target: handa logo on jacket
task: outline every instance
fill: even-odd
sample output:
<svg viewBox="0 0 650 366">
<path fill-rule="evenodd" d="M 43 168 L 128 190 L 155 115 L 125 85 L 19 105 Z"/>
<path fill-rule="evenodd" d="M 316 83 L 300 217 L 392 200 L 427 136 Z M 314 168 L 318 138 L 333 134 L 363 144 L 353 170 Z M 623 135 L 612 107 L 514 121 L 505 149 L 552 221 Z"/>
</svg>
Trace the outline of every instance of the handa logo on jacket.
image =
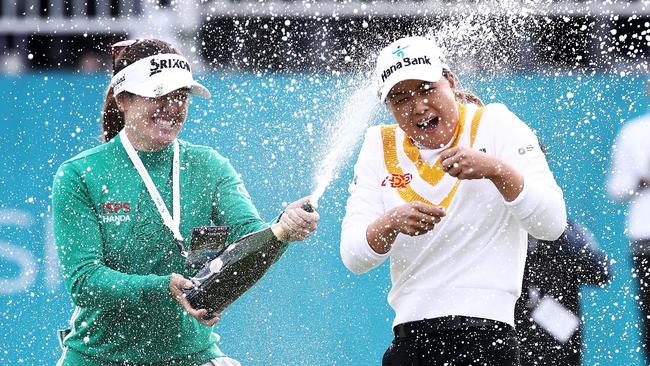
<svg viewBox="0 0 650 366">
<path fill-rule="evenodd" d="M 382 74 L 382 83 L 393 73 L 399 69 L 409 66 L 414 65 L 421 65 L 426 64 L 431 65 L 431 62 L 428 56 L 424 56 L 422 57 L 418 57 L 414 58 L 404 57 L 402 61 L 398 61 L 395 65 L 390 66 L 390 68 L 384 70 Z"/>
<path fill-rule="evenodd" d="M 151 67 L 149 76 L 159 73 L 164 69 L 169 68 L 179 68 L 184 69 L 190 72 L 192 72 L 188 63 L 182 60 L 178 59 L 164 59 L 158 60 L 154 58 L 150 60 Z"/>
<path fill-rule="evenodd" d="M 132 211 L 130 202 L 126 201 L 124 202 L 108 202 L 101 204 L 101 219 L 102 223 L 122 222 L 131 221 L 131 217 L 128 214 Z"/>
</svg>

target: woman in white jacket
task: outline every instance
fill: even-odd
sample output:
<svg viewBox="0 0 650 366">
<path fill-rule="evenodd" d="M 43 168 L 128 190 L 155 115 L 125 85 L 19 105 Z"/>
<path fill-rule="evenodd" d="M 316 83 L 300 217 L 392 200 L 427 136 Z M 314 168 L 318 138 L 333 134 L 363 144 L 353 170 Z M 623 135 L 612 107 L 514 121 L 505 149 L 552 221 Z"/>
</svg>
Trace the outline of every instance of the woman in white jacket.
<svg viewBox="0 0 650 366">
<path fill-rule="evenodd" d="M 395 118 L 396 124 L 372 127 L 367 132 L 356 166 L 342 229 L 341 256 L 346 267 L 358 274 L 373 269 L 390 257 L 392 288 L 387 298 L 396 315 L 393 323 L 395 338 L 383 357 L 383 365 L 519 365 L 519 355 L 514 326 L 514 305 L 520 294 L 526 255 L 527 233 L 541 240 L 556 240 L 566 227 L 566 211 L 562 193 L 555 181 L 533 132 L 502 104 L 483 105 L 480 99 L 457 89 L 457 81 L 434 42 L 424 37 L 407 37 L 394 42 L 381 51 L 377 61 L 376 76 L 379 82 L 379 96 Z"/>
</svg>

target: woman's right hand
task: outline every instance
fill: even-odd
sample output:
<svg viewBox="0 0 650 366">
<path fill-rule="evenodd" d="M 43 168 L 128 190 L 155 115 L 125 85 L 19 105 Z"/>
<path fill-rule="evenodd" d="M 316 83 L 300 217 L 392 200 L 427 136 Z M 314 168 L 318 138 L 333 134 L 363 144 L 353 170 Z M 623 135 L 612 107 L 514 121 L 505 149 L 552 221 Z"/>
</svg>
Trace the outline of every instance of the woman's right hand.
<svg viewBox="0 0 650 366">
<path fill-rule="evenodd" d="M 278 240 L 286 242 L 292 242 L 305 240 L 308 237 L 316 230 L 320 217 L 317 211 L 315 211 L 316 207 L 312 206 L 313 211 L 309 212 L 303 208 L 304 204 L 310 203 L 311 196 L 306 196 L 288 205 L 282 214 L 278 222 L 271 227 Z"/>
<path fill-rule="evenodd" d="M 179 303 L 188 314 L 198 320 L 202 324 L 206 326 L 214 326 L 220 319 L 220 315 L 209 319 L 204 319 L 208 312 L 206 309 L 201 309 L 197 310 L 192 307 L 187 299 L 184 295 L 184 290 L 190 289 L 194 286 L 193 282 L 179 274 L 173 273 L 170 278 L 169 283 L 169 288 L 171 296 Z"/>
<path fill-rule="evenodd" d="M 444 207 L 440 206 L 434 206 L 415 201 L 394 208 L 388 211 L 368 226 L 366 233 L 367 240 L 372 249 L 379 254 L 384 254 L 389 251 L 397 236 L 400 233 L 411 236 L 423 235 L 432 230 L 435 226 L 446 215 Z"/>
<path fill-rule="evenodd" d="M 444 207 L 440 206 L 434 206 L 415 201 L 394 208 L 386 212 L 385 216 L 388 216 L 388 221 L 391 228 L 396 231 L 411 236 L 416 236 L 425 234 L 433 229 L 438 222 L 446 215 Z"/>
</svg>

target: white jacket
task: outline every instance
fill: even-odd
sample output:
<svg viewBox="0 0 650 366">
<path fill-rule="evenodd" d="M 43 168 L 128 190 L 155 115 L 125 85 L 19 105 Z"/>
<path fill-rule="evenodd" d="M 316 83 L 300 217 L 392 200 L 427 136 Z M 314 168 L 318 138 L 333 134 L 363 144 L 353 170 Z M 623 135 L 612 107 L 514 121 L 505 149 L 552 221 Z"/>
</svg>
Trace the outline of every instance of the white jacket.
<svg viewBox="0 0 650 366">
<path fill-rule="evenodd" d="M 406 203 L 396 189 L 386 182 L 389 174 L 384 157 L 384 145 L 380 126 L 370 128 L 366 134 L 355 169 L 355 178 L 350 187 L 350 195 L 342 225 L 341 254 L 345 266 L 357 275 L 379 266 L 389 256 L 392 286 L 388 299 L 396 314 L 393 325 L 407 322 L 450 315 L 461 315 L 492 319 L 514 325 L 514 305 L 520 294 L 527 247 L 527 233 L 542 240 L 556 240 L 566 227 L 566 210 L 562 192 L 556 183 L 534 133 L 518 118 L 502 104 L 492 104 L 485 107 L 475 138 L 473 148 L 498 157 L 509 163 L 524 176 L 524 189 L 514 201 L 507 203 L 490 180 L 461 180 L 444 218 L 434 229 L 425 235 L 413 237 L 399 234 L 389 252 L 381 256 L 370 248 L 366 236 L 367 226 L 390 209 Z M 412 174 L 410 187 L 418 194 L 437 205 L 451 190 L 457 179 L 446 174 L 434 187 L 421 179 L 415 166 L 409 159 L 402 148 L 404 133 L 396 127 L 397 157 L 403 172 Z M 465 121 L 465 130 L 458 145 L 470 146 L 469 127 L 477 106 L 468 105 Z M 423 159 L 432 165 L 444 148 L 436 150 L 418 150 Z"/>
</svg>

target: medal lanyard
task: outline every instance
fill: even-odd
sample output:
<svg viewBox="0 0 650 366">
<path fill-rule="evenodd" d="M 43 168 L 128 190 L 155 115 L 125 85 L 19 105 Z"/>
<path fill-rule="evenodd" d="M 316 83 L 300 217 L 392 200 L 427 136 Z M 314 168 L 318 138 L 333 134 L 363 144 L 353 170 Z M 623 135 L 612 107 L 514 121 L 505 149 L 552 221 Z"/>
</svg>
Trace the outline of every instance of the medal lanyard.
<svg viewBox="0 0 650 366">
<path fill-rule="evenodd" d="M 165 203 L 142 162 L 128 138 L 124 128 L 120 133 L 120 139 L 123 146 L 143 181 L 163 220 L 163 222 L 172 232 L 183 257 L 187 257 L 187 251 L 186 251 L 183 238 L 180 232 L 180 220 L 181 216 L 180 207 L 180 190 L 179 181 L 180 169 L 179 146 L 178 140 L 174 138 L 173 145 L 173 165 L 172 172 L 173 194 L 173 218 L 170 214 Z"/>
</svg>

